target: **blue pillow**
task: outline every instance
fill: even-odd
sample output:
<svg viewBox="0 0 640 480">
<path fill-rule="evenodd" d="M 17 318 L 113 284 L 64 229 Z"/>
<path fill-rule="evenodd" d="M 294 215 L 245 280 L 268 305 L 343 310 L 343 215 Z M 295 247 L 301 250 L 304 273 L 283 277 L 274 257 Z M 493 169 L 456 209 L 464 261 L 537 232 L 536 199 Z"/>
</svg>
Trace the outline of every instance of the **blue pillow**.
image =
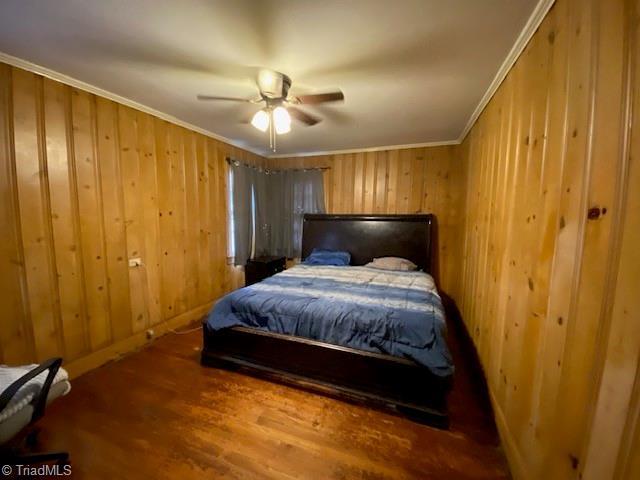
<svg viewBox="0 0 640 480">
<path fill-rule="evenodd" d="M 310 265 L 319 265 L 342 266 L 346 266 L 350 264 L 351 254 L 345 251 L 336 251 L 330 250 L 314 249 L 310 255 L 304 260 L 303 264 Z"/>
</svg>

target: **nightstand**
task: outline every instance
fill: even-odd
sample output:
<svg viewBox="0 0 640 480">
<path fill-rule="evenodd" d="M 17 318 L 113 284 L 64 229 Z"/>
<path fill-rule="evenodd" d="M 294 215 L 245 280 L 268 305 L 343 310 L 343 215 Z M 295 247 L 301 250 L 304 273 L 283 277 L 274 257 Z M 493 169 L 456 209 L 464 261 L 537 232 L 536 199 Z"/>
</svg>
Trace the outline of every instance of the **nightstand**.
<svg viewBox="0 0 640 480">
<path fill-rule="evenodd" d="M 252 259 L 249 259 L 245 267 L 245 287 L 253 284 L 284 270 L 286 266 L 286 257 L 267 256 L 263 256 Z"/>
</svg>

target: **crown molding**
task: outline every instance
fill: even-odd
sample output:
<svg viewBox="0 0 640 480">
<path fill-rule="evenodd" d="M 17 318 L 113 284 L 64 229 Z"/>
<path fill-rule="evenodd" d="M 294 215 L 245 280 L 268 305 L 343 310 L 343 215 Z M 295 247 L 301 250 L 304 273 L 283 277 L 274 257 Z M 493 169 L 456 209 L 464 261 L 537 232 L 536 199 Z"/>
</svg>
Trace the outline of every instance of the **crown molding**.
<svg viewBox="0 0 640 480">
<path fill-rule="evenodd" d="M 358 148 L 338 150 L 318 151 L 293 154 L 275 154 L 267 156 L 268 159 L 317 156 L 343 154 L 362 153 L 416 148 L 431 147 L 454 145 L 461 143 L 457 140 L 447 140 L 449 141 L 444 141 L 420 143 L 395 145 L 380 146 L 363 148 Z"/>
<path fill-rule="evenodd" d="M 516 62 L 539 27 L 548 12 L 554 4 L 556 0 L 539 0 L 517 39 L 501 65 L 484 95 L 471 115 L 458 139 L 458 143 L 462 143 L 473 126 Z"/>
<path fill-rule="evenodd" d="M 217 134 L 182 120 L 173 116 L 159 111 L 130 99 L 108 91 L 61 73 L 42 66 L 13 56 L 0 51 L 0 62 L 6 63 L 15 67 L 23 69 L 50 79 L 88 92 L 108 99 L 159 118 L 235 147 L 248 151 L 264 158 L 264 154 L 260 151 L 249 147 L 241 143 Z"/>
<path fill-rule="evenodd" d="M 18 58 L 0 51 L 0 61 L 82 90 L 114 101 L 199 133 L 230 145 L 250 152 L 264 158 L 282 158 L 342 154 L 416 148 L 432 147 L 461 144 L 526 47 L 528 43 L 555 2 L 555 0 L 539 0 L 537 4 L 485 93 L 468 120 L 458 139 L 445 141 L 381 146 L 357 149 L 351 149 L 320 151 L 286 154 L 265 155 L 263 151 L 249 147 L 237 141 L 222 136 L 127 98 L 34 63 Z"/>
</svg>

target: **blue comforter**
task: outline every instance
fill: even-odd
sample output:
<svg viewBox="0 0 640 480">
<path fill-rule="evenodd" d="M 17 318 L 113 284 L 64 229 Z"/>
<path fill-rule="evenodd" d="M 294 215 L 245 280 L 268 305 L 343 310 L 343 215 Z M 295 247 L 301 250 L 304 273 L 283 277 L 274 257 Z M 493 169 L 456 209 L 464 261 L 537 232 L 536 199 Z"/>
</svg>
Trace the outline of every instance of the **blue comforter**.
<svg viewBox="0 0 640 480">
<path fill-rule="evenodd" d="M 425 273 L 392 271 L 363 267 L 339 267 L 298 265 L 258 283 L 235 291 L 222 298 L 208 315 L 207 328 L 217 330 L 234 326 L 245 326 L 273 332 L 304 337 L 333 344 L 409 358 L 428 368 L 436 375 L 447 376 L 454 372 L 451 357 L 445 341 L 445 324 L 443 308 L 432 278 Z"/>
</svg>

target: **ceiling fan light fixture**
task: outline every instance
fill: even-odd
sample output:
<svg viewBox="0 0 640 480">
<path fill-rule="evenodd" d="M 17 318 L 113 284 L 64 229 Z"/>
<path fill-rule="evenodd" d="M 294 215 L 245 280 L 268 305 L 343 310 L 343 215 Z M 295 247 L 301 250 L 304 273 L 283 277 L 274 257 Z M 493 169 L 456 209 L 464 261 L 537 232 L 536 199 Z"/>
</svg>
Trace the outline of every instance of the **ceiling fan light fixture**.
<svg viewBox="0 0 640 480">
<path fill-rule="evenodd" d="M 277 134 L 284 134 L 288 133 L 291 129 L 291 118 L 289 112 L 283 106 L 277 106 L 273 111 L 273 119 L 275 130 Z"/>
<path fill-rule="evenodd" d="M 283 76 L 277 72 L 267 69 L 261 69 L 258 73 L 257 83 L 262 94 L 267 97 L 272 98 L 277 98 L 282 95 L 283 90 Z"/>
<path fill-rule="evenodd" d="M 270 121 L 269 114 L 264 110 L 260 110 L 255 113 L 250 123 L 257 129 L 263 132 L 265 132 L 269 126 Z"/>
</svg>

